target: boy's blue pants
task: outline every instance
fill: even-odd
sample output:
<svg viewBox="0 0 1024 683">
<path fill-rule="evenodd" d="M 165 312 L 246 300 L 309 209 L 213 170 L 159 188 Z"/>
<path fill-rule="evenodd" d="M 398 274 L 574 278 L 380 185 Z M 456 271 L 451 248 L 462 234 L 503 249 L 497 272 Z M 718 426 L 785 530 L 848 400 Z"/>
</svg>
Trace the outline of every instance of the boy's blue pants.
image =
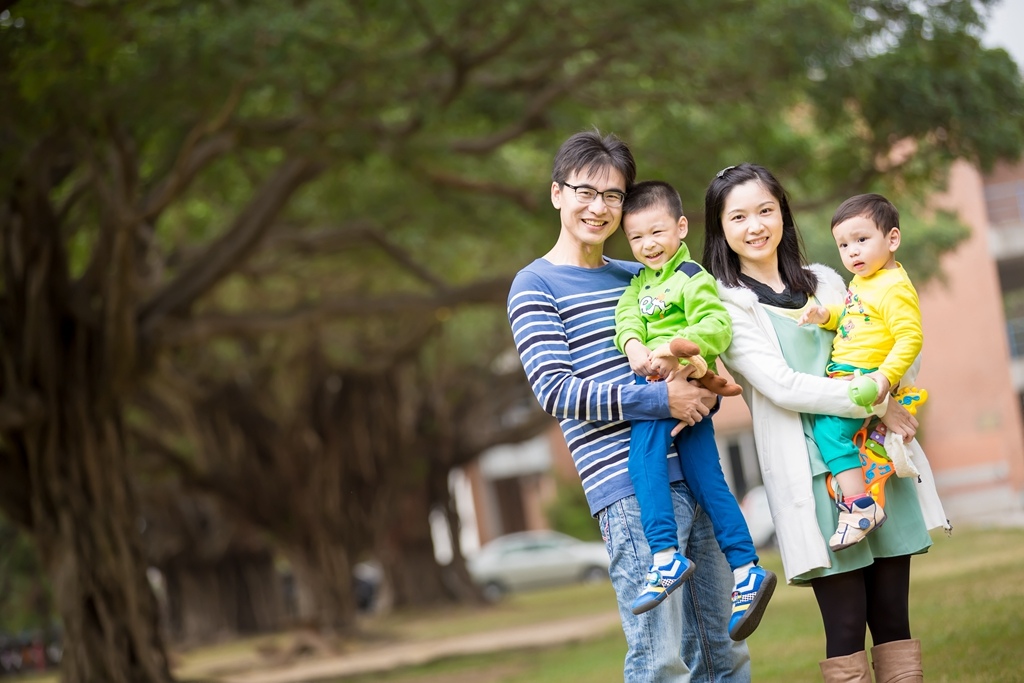
<svg viewBox="0 0 1024 683">
<path fill-rule="evenodd" d="M 706 417 L 692 427 L 685 428 L 675 437 L 682 473 L 697 502 L 711 519 L 717 541 L 732 570 L 759 560 L 738 503 L 728 487 L 721 465 L 711 419 Z M 673 440 L 671 433 L 678 421 L 673 419 L 632 421 L 628 468 L 640 509 L 644 532 L 653 553 L 678 546 L 678 536 L 669 487 L 666 455 Z"/>
</svg>

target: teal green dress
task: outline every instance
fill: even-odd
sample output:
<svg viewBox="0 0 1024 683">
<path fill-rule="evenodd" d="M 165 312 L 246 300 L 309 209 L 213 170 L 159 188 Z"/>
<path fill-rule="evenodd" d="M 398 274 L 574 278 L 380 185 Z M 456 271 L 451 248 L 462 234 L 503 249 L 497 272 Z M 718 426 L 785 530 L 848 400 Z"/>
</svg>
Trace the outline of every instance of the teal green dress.
<svg viewBox="0 0 1024 683">
<path fill-rule="evenodd" d="M 932 544 L 917 498 L 914 479 L 891 476 L 885 484 L 887 521 L 861 542 L 837 553 L 828 550 L 832 567 L 815 569 L 792 578 L 795 585 L 807 584 L 811 579 L 856 570 L 870 565 L 876 557 L 891 557 L 924 553 Z M 798 326 L 796 322 L 803 310 L 782 309 L 762 304 L 772 322 L 788 365 L 795 371 L 824 377 L 831 350 L 833 334 L 814 325 Z M 810 462 L 817 520 L 824 540 L 830 538 L 835 531 L 839 513 L 826 487 L 826 476 L 829 471 L 814 441 L 812 432 L 814 415 L 802 414 L 802 421 Z"/>
</svg>

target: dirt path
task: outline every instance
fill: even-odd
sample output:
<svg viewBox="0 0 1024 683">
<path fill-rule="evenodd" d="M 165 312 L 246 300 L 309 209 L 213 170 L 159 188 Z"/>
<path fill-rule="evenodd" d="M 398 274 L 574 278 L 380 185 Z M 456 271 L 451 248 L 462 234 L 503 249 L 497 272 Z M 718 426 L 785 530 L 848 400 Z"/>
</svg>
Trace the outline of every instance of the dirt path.
<svg viewBox="0 0 1024 683">
<path fill-rule="evenodd" d="M 221 683 L 300 683 L 362 674 L 424 664 L 441 658 L 577 642 L 599 637 L 621 627 L 617 611 L 603 614 L 594 615 L 434 640 L 385 645 L 348 654 L 299 662 L 276 668 L 262 666 L 257 670 L 219 675 L 205 675 L 201 679 Z"/>
</svg>

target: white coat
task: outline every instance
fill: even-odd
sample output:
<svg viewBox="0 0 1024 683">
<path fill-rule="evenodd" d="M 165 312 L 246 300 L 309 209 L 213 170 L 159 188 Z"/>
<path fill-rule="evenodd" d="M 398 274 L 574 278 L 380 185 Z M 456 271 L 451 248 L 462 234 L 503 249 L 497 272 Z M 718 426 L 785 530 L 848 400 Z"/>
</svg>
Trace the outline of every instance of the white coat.
<svg viewBox="0 0 1024 683">
<path fill-rule="evenodd" d="M 796 372 L 786 362 L 771 320 L 753 292 L 745 287 L 728 287 L 719 281 L 719 294 L 732 318 L 733 338 L 730 346 L 720 357 L 734 378 L 743 388 L 743 395 L 752 415 L 756 449 L 787 580 L 813 569 L 831 566 L 826 540 L 820 531 L 815 514 L 810 463 L 800 413 L 827 414 L 849 417 L 866 417 L 869 412 L 851 402 L 843 382 Z M 950 528 L 934 485 L 934 478 L 925 454 L 915 438 L 907 447 L 921 476 L 916 488 L 927 528 Z M 843 305 L 847 286 L 835 271 L 823 265 L 812 265 L 811 269 L 819 281 L 816 296 L 823 305 Z M 915 363 L 903 380 L 907 383 L 913 382 L 919 363 Z"/>
</svg>

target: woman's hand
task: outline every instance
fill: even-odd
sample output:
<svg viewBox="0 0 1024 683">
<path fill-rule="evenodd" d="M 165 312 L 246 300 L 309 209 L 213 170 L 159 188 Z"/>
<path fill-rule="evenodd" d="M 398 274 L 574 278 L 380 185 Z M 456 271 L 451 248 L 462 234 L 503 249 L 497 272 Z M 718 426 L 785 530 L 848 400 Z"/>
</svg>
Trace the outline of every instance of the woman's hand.
<svg viewBox="0 0 1024 683">
<path fill-rule="evenodd" d="M 888 401 L 885 414 L 881 418 L 881 420 L 888 430 L 901 435 L 905 443 L 909 443 L 915 437 L 918 426 L 918 421 L 915 416 L 908 412 L 905 407 L 890 395 Z"/>
</svg>

